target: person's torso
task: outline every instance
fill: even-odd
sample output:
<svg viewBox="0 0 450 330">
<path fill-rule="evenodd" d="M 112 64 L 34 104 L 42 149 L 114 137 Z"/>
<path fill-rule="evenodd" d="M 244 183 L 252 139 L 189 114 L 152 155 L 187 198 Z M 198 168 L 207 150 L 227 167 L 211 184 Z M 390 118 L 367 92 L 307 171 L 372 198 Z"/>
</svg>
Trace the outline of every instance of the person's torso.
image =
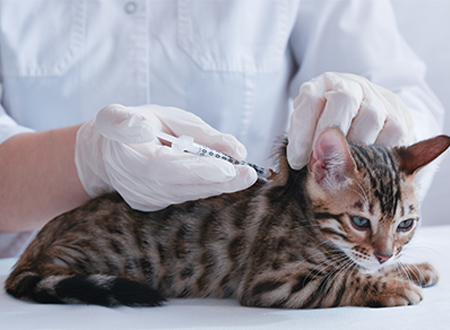
<svg viewBox="0 0 450 330">
<path fill-rule="evenodd" d="M 96 1 L 92 0 L 52 1 L 48 0 L 18 1 L 1 0 L 0 4 L 1 76 L 3 87 L 3 105 L 11 116 L 22 125 L 41 130 L 77 123 L 94 117 L 101 108 L 110 103 L 137 105 L 150 103 L 174 106 L 196 113 L 215 128 L 234 135 L 248 147 L 250 161 L 266 162 L 273 143 L 286 127 L 289 111 L 288 85 L 295 65 L 288 46 L 290 33 L 295 20 L 298 3 L 290 1 L 241 1 L 176 1 L 166 0 Z"/>
</svg>

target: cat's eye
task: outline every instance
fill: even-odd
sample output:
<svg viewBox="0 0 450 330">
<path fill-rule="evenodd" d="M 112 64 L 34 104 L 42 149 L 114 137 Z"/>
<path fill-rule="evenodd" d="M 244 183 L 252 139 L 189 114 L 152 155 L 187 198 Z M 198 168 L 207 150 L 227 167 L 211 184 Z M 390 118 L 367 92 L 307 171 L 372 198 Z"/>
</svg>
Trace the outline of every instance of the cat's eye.
<svg viewBox="0 0 450 330">
<path fill-rule="evenodd" d="M 404 221 L 403 220 L 400 224 L 399 223 L 398 230 L 403 231 L 407 231 L 411 229 L 413 227 L 414 223 L 414 219 L 409 219 Z"/>
<path fill-rule="evenodd" d="M 350 218 L 351 219 L 354 226 L 358 229 L 369 229 L 370 227 L 370 221 L 367 219 L 362 217 L 354 216 Z"/>
</svg>

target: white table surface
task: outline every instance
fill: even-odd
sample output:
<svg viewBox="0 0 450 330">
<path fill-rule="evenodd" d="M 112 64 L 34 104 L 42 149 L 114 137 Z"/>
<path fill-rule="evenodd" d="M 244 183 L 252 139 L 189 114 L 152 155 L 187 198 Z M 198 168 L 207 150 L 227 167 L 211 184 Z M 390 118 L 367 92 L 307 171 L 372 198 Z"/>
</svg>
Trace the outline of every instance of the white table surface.
<svg viewBox="0 0 450 330">
<path fill-rule="evenodd" d="M 446 330 L 450 329 L 450 226 L 421 228 L 406 253 L 415 260 L 429 260 L 440 272 L 442 278 L 436 286 L 425 290 L 425 299 L 416 306 L 389 308 L 361 308 L 351 307 L 315 310 L 286 310 L 242 307 L 234 299 L 170 299 L 165 306 L 153 308 L 142 308 L 120 307 L 110 308 L 87 305 L 43 305 L 20 301 L 6 294 L 4 289 L 0 290 L 0 330 L 33 329 L 241 329 L 275 329 L 279 330 L 298 329 L 333 329 L 337 330 L 362 329 L 397 329 Z M 16 259 L 0 259 L 0 281 L 3 288 L 7 275 Z"/>
</svg>

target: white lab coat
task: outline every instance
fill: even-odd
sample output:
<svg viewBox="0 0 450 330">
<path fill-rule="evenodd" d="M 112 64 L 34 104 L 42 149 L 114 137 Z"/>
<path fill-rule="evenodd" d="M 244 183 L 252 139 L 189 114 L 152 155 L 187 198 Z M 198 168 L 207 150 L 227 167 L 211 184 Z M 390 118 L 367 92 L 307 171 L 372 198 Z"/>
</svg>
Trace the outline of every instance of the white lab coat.
<svg viewBox="0 0 450 330">
<path fill-rule="evenodd" d="M 397 30 L 392 10 L 388 1 L 286 0 L 262 0 L 258 1 L 120 0 L 0 0 L 0 81 L 2 89 L 0 115 L 0 143 L 14 135 L 31 129 L 44 130 L 77 123 L 93 118 L 99 109 L 110 103 L 120 103 L 126 105 L 155 104 L 175 106 L 195 113 L 217 129 L 235 135 L 249 150 L 248 160 L 263 165 L 268 164 L 274 141 L 286 131 L 292 102 L 302 83 L 326 71 L 350 72 L 362 75 L 400 95 L 412 111 L 418 139 L 436 135 L 441 129 L 443 109 L 424 81 L 425 67 L 406 44 Z"/>
</svg>

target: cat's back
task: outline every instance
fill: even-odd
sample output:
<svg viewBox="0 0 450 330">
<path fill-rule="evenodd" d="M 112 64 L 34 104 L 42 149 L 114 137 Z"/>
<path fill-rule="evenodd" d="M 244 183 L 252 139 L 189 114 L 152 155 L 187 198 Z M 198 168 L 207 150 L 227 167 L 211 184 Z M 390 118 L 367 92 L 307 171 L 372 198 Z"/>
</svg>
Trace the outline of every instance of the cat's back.
<svg viewBox="0 0 450 330">
<path fill-rule="evenodd" d="M 249 190 L 171 206 L 156 212 L 141 212 L 130 208 L 118 193 L 112 193 L 96 198 L 82 206 L 59 216 L 52 220 L 44 227 L 19 260 L 10 278 L 15 278 L 17 273 L 31 269 L 46 276 L 67 271 L 73 273 L 129 274 L 143 281 L 166 281 L 165 273 L 194 274 L 190 270 L 194 264 L 210 265 L 231 254 L 235 257 L 242 251 L 242 233 L 244 229 L 245 219 L 250 211 L 249 201 L 257 192 L 262 183 L 258 183 Z M 171 283 L 166 283 L 165 287 L 170 287 Z"/>
</svg>

